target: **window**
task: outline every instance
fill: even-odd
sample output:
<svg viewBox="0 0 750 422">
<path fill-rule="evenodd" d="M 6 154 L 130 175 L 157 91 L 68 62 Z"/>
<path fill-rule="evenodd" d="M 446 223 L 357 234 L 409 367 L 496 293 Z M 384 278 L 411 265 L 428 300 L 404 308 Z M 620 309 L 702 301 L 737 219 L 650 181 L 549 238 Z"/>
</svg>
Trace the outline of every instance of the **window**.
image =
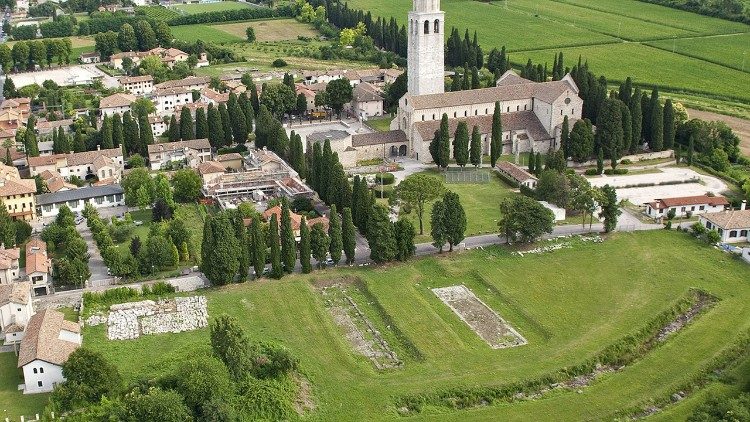
<svg viewBox="0 0 750 422">
<path fill-rule="evenodd" d="M 102 204 L 104 199 L 102 196 L 98 196 L 94 198 L 96 204 Z"/>
<path fill-rule="evenodd" d="M 35 374 L 39 373 L 38 372 L 37 368 L 33 368 L 33 373 Z"/>
<path fill-rule="evenodd" d="M 732 230 L 731 232 L 730 230 L 729 237 L 732 238 L 737 237 L 737 232 L 736 230 Z"/>
<path fill-rule="evenodd" d="M 517 105 L 517 111 L 520 111 L 520 105 Z"/>
<path fill-rule="evenodd" d="M 563 110 L 561 110 L 561 115 L 563 115 Z"/>
<path fill-rule="evenodd" d="M 705 211 L 705 206 L 703 205 L 702 204 L 699 208 L 699 210 L 703 211 L 704 209 Z"/>
<path fill-rule="evenodd" d="M 748 230 L 741 230 L 740 233 L 740 237 L 747 237 L 748 235 Z"/>
<path fill-rule="evenodd" d="M 525 103 L 524 108 L 524 110 L 527 110 L 527 106 Z"/>
<path fill-rule="evenodd" d="M 79 200 L 72 200 L 67 202 L 69 207 L 72 208 L 77 207 L 79 204 Z"/>
<path fill-rule="evenodd" d="M 434 22 L 434 27 L 433 32 L 436 34 L 440 33 L 439 25 L 439 20 L 436 19 Z"/>
<path fill-rule="evenodd" d="M 432 116 L 432 120 L 435 120 L 436 119 L 436 115 L 434 113 Z"/>
<path fill-rule="evenodd" d="M 44 373 L 44 368 L 42 367 L 39 368 L 39 373 L 42 374 Z"/>
<path fill-rule="evenodd" d="M 681 207 L 681 212 L 685 212 L 686 211 L 686 207 Z"/>
<path fill-rule="evenodd" d="M 457 112 L 452 113 L 454 114 L 454 118 L 457 117 Z"/>
<path fill-rule="evenodd" d="M 421 117 L 422 122 L 423 121 L 425 121 L 425 117 L 423 114 Z"/>
<path fill-rule="evenodd" d="M 42 381 L 38 381 L 38 387 L 43 387 L 43 383 Z"/>
<path fill-rule="evenodd" d="M 425 20 L 427 21 L 424 21 L 424 34 L 429 34 L 429 21 Z"/>
<path fill-rule="evenodd" d="M 468 115 L 468 111 L 465 111 L 464 114 L 465 117 L 469 116 Z"/>
<path fill-rule="evenodd" d="M 478 110 L 475 110 L 475 116 L 478 115 Z"/>
</svg>

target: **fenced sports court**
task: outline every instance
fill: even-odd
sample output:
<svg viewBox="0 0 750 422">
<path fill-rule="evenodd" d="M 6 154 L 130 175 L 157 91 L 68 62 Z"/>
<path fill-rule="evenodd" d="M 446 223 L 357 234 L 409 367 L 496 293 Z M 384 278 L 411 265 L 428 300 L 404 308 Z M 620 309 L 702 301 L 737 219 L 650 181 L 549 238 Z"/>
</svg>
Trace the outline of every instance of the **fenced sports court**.
<svg viewBox="0 0 750 422">
<path fill-rule="evenodd" d="M 491 175 L 489 169 L 484 169 L 453 167 L 449 167 L 444 174 L 446 183 L 477 183 L 475 184 L 489 183 Z"/>
</svg>

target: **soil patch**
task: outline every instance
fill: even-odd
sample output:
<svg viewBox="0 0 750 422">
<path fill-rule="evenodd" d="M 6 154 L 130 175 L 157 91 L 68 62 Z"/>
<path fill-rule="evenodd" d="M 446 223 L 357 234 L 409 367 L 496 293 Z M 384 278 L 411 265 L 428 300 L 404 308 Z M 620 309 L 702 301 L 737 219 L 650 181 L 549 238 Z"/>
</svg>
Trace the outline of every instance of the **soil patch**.
<svg viewBox="0 0 750 422">
<path fill-rule="evenodd" d="M 518 346 L 527 344 L 527 340 L 520 335 L 515 329 L 477 297 L 473 292 L 463 285 L 432 289 L 433 293 L 452 310 L 481 338 L 493 349 L 498 349 Z"/>
<path fill-rule="evenodd" d="M 307 412 L 315 410 L 316 406 L 312 397 L 312 388 L 308 380 L 303 376 L 296 374 L 295 377 L 295 381 L 298 386 L 298 393 L 294 404 L 295 410 L 299 415 L 303 415 Z"/>
<path fill-rule="evenodd" d="M 750 120 L 710 112 L 691 109 L 687 109 L 690 118 L 697 118 L 708 121 L 722 121 L 728 125 L 740 139 L 740 149 L 744 155 L 750 156 Z"/>
</svg>

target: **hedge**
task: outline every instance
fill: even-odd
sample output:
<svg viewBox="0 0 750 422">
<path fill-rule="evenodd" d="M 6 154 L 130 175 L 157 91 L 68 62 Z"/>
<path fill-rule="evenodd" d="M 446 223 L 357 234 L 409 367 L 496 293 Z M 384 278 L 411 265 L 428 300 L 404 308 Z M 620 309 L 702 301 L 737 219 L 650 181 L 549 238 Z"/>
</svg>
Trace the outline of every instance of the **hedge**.
<svg viewBox="0 0 750 422">
<path fill-rule="evenodd" d="M 390 185 L 394 183 L 395 181 L 395 176 L 391 173 L 378 173 L 375 175 L 375 179 L 376 183 L 386 185 Z"/>
<path fill-rule="evenodd" d="M 242 9 L 207 12 L 181 16 L 173 18 L 168 21 L 168 26 L 175 26 L 197 24 L 248 20 L 269 18 L 281 16 L 292 16 L 290 10 L 286 8 L 275 9 L 255 7 L 250 7 Z"/>
</svg>

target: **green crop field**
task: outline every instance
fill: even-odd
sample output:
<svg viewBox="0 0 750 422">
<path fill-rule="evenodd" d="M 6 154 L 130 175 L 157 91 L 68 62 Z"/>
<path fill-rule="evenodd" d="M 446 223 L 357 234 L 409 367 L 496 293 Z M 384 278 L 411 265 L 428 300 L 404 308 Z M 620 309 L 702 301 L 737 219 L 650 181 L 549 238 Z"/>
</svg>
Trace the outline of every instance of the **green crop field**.
<svg viewBox="0 0 750 422">
<path fill-rule="evenodd" d="M 181 15 L 178 12 L 163 6 L 138 6 L 135 11 L 143 11 L 146 16 L 153 19 L 158 20 L 162 20 L 167 21 L 172 18 L 179 16 Z"/>
<path fill-rule="evenodd" d="M 173 8 L 188 14 L 194 14 L 199 13 L 221 11 L 243 9 L 248 7 L 252 7 L 244 3 L 233 1 L 220 1 L 222 2 L 195 4 L 181 4 L 173 6 Z"/>
<path fill-rule="evenodd" d="M 224 31 L 217 30 L 214 26 L 206 24 L 195 24 L 191 25 L 183 25 L 171 27 L 172 35 L 177 39 L 188 42 L 194 42 L 198 40 L 214 43 L 223 43 L 240 42 L 244 40 L 244 37 L 241 38 Z"/>
<path fill-rule="evenodd" d="M 598 376 L 590 385 L 558 390 L 538 398 L 461 410 L 427 404 L 414 420 L 611 420 L 625 411 L 644 408 L 652 399 L 669 401 L 669 396 L 704 371 L 713 368 L 712 360 L 749 332 L 750 326 L 750 267 L 683 234 L 664 230 L 611 236 L 601 244 L 574 241 L 572 247 L 545 254 L 518 256 L 499 246 L 447 256 L 418 259 L 407 265 L 395 265 L 378 268 L 346 268 L 316 272 L 309 276 L 293 275 L 278 281 L 251 282 L 206 291 L 211 319 L 225 313 L 235 316 L 251 338 L 281 342 L 300 359 L 302 373 L 310 381 L 316 409 L 307 417 L 311 420 L 398 420 L 398 401 L 406 395 L 427 394 L 449 388 L 510 385 L 578 365 L 627 335 L 634 334 L 696 287 L 716 296 L 719 301 L 687 326 L 618 371 Z M 145 337 L 127 341 L 107 341 L 103 325 L 84 328 L 84 344 L 107 355 L 128 381 L 165 374 L 181 362 L 197 355 L 210 353 L 208 330 Z M 338 279 L 347 274 L 363 280 L 352 297 L 405 364 L 400 369 L 376 370 L 370 361 L 356 353 L 326 308 L 324 299 L 308 281 Z M 492 349 L 431 292 L 431 288 L 463 284 L 510 323 L 529 341 L 527 345 L 506 349 Z M 727 389 L 720 380 L 738 384 L 747 383 L 747 376 L 730 368 L 729 373 L 742 378 L 714 377 L 709 389 Z M 686 415 L 684 406 L 695 406 L 696 400 L 689 396 L 683 404 L 667 407 L 664 415 Z"/>
<path fill-rule="evenodd" d="M 750 32 L 747 33 L 699 38 L 689 38 L 670 40 L 665 40 L 649 42 L 649 45 L 672 52 L 673 51 L 680 54 L 701 59 L 750 73 Z"/>
</svg>

